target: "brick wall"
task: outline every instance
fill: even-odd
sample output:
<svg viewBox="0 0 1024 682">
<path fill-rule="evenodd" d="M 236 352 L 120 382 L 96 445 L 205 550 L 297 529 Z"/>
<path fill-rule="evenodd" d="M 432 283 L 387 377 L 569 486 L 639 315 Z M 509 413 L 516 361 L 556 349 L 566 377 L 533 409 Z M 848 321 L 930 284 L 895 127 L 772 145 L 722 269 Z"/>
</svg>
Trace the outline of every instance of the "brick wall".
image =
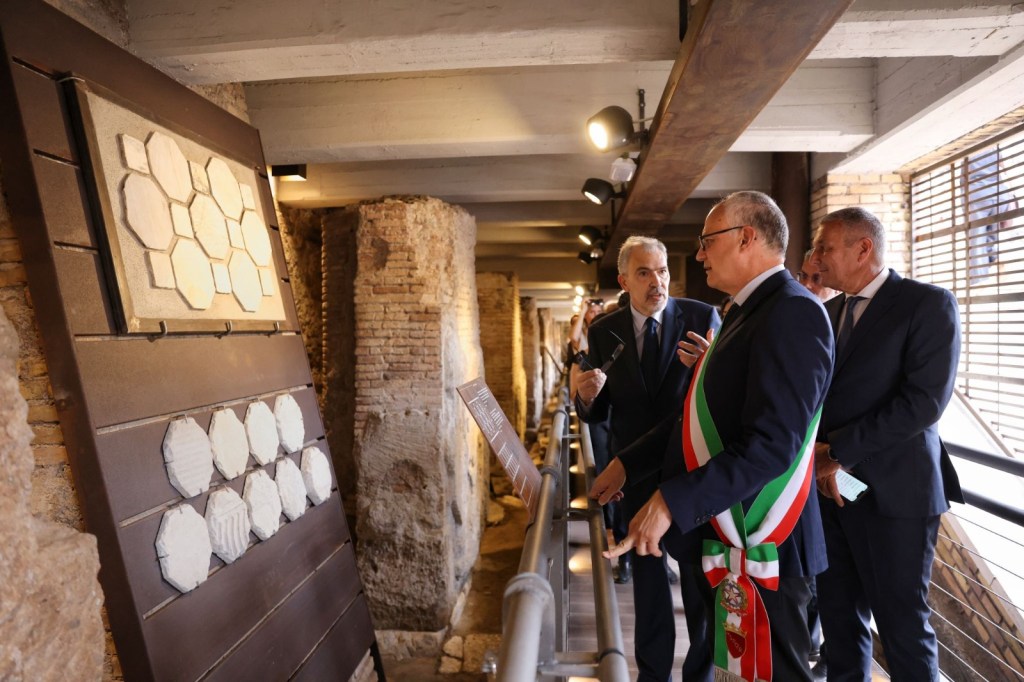
<svg viewBox="0 0 1024 682">
<path fill-rule="evenodd" d="M 445 628 L 478 553 L 486 494 L 487 464 L 478 430 L 454 388 L 482 373 L 474 274 L 475 220 L 462 210 L 432 198 L 388 198 L 326 213 L 323 224 L 323 304 L 324 414 L 340 484 L 353 491 L 348 502 L 354 514 L 359 566 L 378 630 L 434 632 Z M 390 637 L 380 637 L 385 650 Z"/>
<path fill-rule="evenodd" d="M 529 297 L 521 297 L 520 302 L 520 309 L 523 345 L 522 350 L 523 364 L 526 381 L 525 427 L 529 439 L 531 435 L 535 437 L 544 404 L 545 386 L 544 388 L 540 326 L 540 319 L 535 301 Z"/>
<path fill-rule="evenodd" d="M 548 396 L 555 392 L 561 379 L 561 367 L 556 363 L 556 359 L 561 363 L 565 342 L 558 334 L 558 326 L 555 322 L 551 309 L 547 308 L 538 309 L 540 338 L 543 356 L 542 370 L 544 389 L 544 395 Z"/>
<path fill-rule="evenodd" d="M 510 272 L 477 273 L 477 282 L 480 322 L 480 343 L 483 352 L 486 380 L 497 401 L 521 438 L 525 436 L 526 412 L 526 379 L 523 367 L 523 349 L 521 315 L 518 291 L 518 275 Z"/>
<path fill-rule="evenodd" d="M 841 208 L 860 206 L 876 215 L 885 227 L 887 240 L 886 264 L 902 275 L 908 276 L 910 266 L 909 251 L 910 229 L 910 186 L 900 174 L 867 174 L 863 175 L 829 174 L 812 183 L 810 226 L 813 240 L 813 234 L 824 215 Z M 804 250 L 811 245 L 805 244 Z"/>
</svg>

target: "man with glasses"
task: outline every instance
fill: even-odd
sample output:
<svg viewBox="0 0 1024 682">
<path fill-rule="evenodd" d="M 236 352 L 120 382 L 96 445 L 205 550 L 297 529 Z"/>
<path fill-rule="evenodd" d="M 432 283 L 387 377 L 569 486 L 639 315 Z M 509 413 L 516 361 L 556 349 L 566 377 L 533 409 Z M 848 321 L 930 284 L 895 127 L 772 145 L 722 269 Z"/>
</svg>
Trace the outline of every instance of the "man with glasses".
<svg viewBox="0 0 1024 682">
<path fill-rule="evenodd" d="M 814 251 L 813 248 L 806 251 L 804 255 L 804 259 L 800 270 L 796 274 L 796 279 L 817 297 L 823 304 L 827 301 L 836 296 L 839 292 L 822 284 L 822 276 L 817 265 L 813 261 L 812 256 Z"/>
<path fill-rule="evenodd" d="M 596 320 L 589 330 L 589 365 L 599 368 L 611 358 L 620 344 L 624 347 L 606 372 L 595 368 L 577 375 L 576 407 L 580 417 L 588 423 L 600 422 L 610 414 L 611 454 L 616 454 L 663 419 L 679 412 L 690 378 L 691 368 L 675 359 L 678 344 L 689 333 L 706 334 L 721 323 L 716 310 L 706 303 L 668 296 L 669 276 L 666 246 L 657 239 L 633 235 L 623 243 L 618 256 L 619 282 L 630 298 L 627 306 Z M 641 681 L 664 682 L 671 678 L 675 647 L 675 617 L 666 564 L 660 556 L 637 556 L 632 565 L 635 617 L 635 655 Z M 680 585 L 691 642 L 697 643 L 685 660 L 683 680 L 710 680 L 711 662 L 707 645 L 702 643 L 707 631 L 704 601 L 700 593 L 702 578 L 691 565 L 680 573 Z M 653 475 L 629 480 L 622 503 L 627 522 L 654 491 L 663 450 L 632 449 L 632 454 Z M 614 458 L 605 469 L 621 469 L 621 463 Z"/>
<path fill-rule="evenodd" d="M 703 540 L 701 561 L 708 580 L 717 589 L 708 605 L 712 618 L 714 664 L 745 679 L 811 680 L 806 607 L 810 597 L 808 579 L 826 568 L 818 501 L 812 490 L 814 432 L 831 375 L 833 346 L 830 325 L 820 302 L 786 271 L 783 264 L 789 230 L 782 212 L 770 197 L 758 192 L 737 192 L 714 207 L 706 219 L 697 258 L 704 268 L 709 285 L 733 296 L 735 301 L 714 341 L 697 364 L 680 419 L 664 422 L 646 435 L 635 447 L 662 447 L 665 453 L 658 489 L 633 518 L 628 538 L 605 554 L 609 559 L 634 548 L 639 555 L 660 555 L 661 540 L 671 554 L 686 552 L 685 535 L 696 528 Z M 590 492 L 602 502 L 613 498 L 620 484 L 608 468 Z M 625 481 L 645 475 L 643 469 L 625 460 Z"/>
</svg>

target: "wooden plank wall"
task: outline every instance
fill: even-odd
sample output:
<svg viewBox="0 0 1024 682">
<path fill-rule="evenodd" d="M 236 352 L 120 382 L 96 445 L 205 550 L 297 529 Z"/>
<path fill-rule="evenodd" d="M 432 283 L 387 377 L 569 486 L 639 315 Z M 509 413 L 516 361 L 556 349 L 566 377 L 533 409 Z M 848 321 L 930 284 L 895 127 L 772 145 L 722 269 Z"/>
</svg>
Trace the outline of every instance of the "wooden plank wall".
<svg viewBox="0 0 1024 682">
<path fill-rule="evenodd" d="M 347 679 L 369 648 L 376 653 L 373 630 L 335 480 L 332 498 L 291 523 L 283 515 L 281 530 L 264 543 L 252 535 L 247 553 L 229 566 L 212 555 L 208 580 L 184 596 L 162 579 L 154 545 L 163 512 L 185 500 L 168 482 L 160 448 L 169 421 L 186 414 L 207 428 L 213 411 L 227 406 L 243 419 L 247 404 L 290 392 L 302 408 L 307 442 L 329 455 L 296 316 L 257 131 L 41 2 L 0 3 L 0 36 L 5 60 L 0 72 L 0 160 L 9 207 L 18 233 L 73 473 L 89 531 L 99 538 L 102 586 L 120 660 L 127 680 Z M 277 334 L 171 335 L 158 339 L 118 335 L 103 272 L 97 231 L 87 199 L 79 148 L 60 81 L 70 73 L 101 85 L 199 135 L 258 170 L 264 214 L 270 218 L 275 256 L 288 311 L 288 321 Z M 225 484 L 241 492 L 245 475 L 226 482 L 216 472 L 210 490 Z M 186 501 L 204 515 L 208 492 Z M 247 473 L 260 467 L 250 456 Z M 275 463 L 263 467 L 273 478 Z"/>
</svg>

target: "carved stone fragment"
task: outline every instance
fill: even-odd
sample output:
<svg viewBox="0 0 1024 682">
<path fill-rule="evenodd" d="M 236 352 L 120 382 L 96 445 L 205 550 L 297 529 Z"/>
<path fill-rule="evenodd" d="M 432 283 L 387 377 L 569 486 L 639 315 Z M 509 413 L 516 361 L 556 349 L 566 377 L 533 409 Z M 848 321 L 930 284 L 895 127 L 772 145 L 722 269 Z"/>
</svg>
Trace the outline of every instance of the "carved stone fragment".
<svg viewBox="0 0 1024 682">
<path fill-rule="evenodd" d="M 250 210 L 255 210 L 256 208 L 254 193 L 252 188 L 249 184 L 240 183 L 240 190 L 244 208 Z"/>
<path fill-rule="evenodd" d="M 233 248 L 244 249 L 245 245 L 240 223 L 238 221 L 227 219 L 227 224 L 230 244 Z"/>
<path fill-rule="evenodd" d="M 181 592 L 189 592 L 205 581 L 208 575 L 212 548 L 206 522 L 200 514 L 188 504 L 181 504 L 164 513 L 156 540 L 156 549 L 162 574 L 165 580 Z"/>
<path fill-rule="evenodd" d="M 189 167 L 193 188 L 198 192 L 205 194 L 210 194 L 210 189 L 209 180 L 206 171 L 201 164 L 189 160 Z"/>
<path fill-rule="evenodd" d="M 261 283 L 257 269 L 248 255 L 244 252 L 237 251 L 232 254 L 229 266 L 233 294 L 245 311 L 256 312 L 259 308 L 263 296 Z"/>
<path fill-rule="evenodd" d="M 248 508 L 252 531 L 262 540 L 266 541 L 276 533 L 280 526 L 280 518 L 282 507 L 277 486 L 265 471 L 261 469 L 248 475 L 245 482 L 243 493 L 243 498 Z"/>
<path fill-rule="evenodd" d="M 229 409 L 219 410 L 213 414 L 209 430 L 209 435 L 214 463 L 222 475 L 229 480 L 233 479 L 244 471 L 248 460 L 249 452 L 249 445 L 245 428 L 233 410 Z"/>
<path fill-rule="evenodd" d="M 216 262 L 212 264 L 216 293 L 231 293 L 232 290 L 228 268 L 224 263 Z"/>
<path fill-rule="evenodd" d="M 171 421 L 166 431 L 162 447 L 163 455 L 170 482 L 184 497 L 189 498 L 200 494 L 208 489 L 213 472 L 213 456 L 209 439 L 206 433 L 193 418 Z"/>
<path fill-rule="evenodd" d="M 303 450 L 301 461 L 301 472 L 308 496 L 315 506 L 321 504 L 331 497 L 332 478 L 329 463 L 325 454 L 317 446 L 310 446 Z"/>
<path fill-rule="evenodd" d="M 131 173 L 126 180 L 123 188 L 127 222 L 129 228 L 146 248 L 164 250 L 170 246 L 174 231 L 167 200 L 151 177 Z"/>
<path fill-rule="evenodd" d="M 224 217 L 217 205 L 210 197 L 201 194 L 196 196 L 191 205 L 190 210 L 192 225 L 196 237 L 208 255 L 217 259 L 222 259 L 226 257 L 229 250 L 229 240 Z"/>
<path fill-rule="evenodd" d="M 275 481 L 277 485 L 283 510 L 288 519 L 293 521 L 302 516 L 306 508 L 306 490 L 302 476 L 299 469 L 291 459 L 283 458 L 276 463 Z"/>
<path fill-rule="evenodd" d="M 261 289 L 263 293 L 263 296 L 269 297 L 274 295 L 276 291 L 274 277 L 270 270 L 264 269 L 259 269 L 258 272 L 260 280 Z"/>
<path fill-rule="evenodd" d="M 146 143 L 150 169 L 164 191 L 169 197 L 180 202 L 187 202 L 191 194 L 191 178 L 187 160 L 175 141 L 169 137 L 159 132 L 153 132 Z"/>
<path fill-rule="evenodd" d="M 272 249 L 267 227 L 254 211 L 246 211 L 241 222 L 241 226 L 246 249 L 257 266 L 266 267 L 271 265 Z"/>
<path fill-rule="evenodd" d="M 277 429 L 281 444 L 288 453 L 296 452 L 302 448 L 305 436 L 302 411 L 295 399 L 289 394 L 279 396 L 275 399 L 274 412 Z"/>
<path fill-rule="evenodd" d="M 172 266 L 170 258 L 166 253 L 154 251 L 147 251 L 146 256 L 152 280 L 153 286 L 157 288 L 170 289 L 175 289 L 175 280 Z"/>
<path fill-rule="evenodd" d="M 234 489 L 224 487 L 215 491 L 209 496 L 206 511 L 206 522 L 213 552 L 226 563 L 232 563 L 244 554 L 248 546 L 251 524 L 247 505 Z"/>
<path fill-rule="evenodd" d="M 140 140 L 131 136 L 122 133 L 118 135 L 121 144 L 122 156 L 126 167 L 142 173 L 149 174 L 150 170 L 144 143 Z"/>
<path fill-rule="evenodd" d="M 277 458 L 279 441 L 275 417 L 268 406 L 261 401 L 255 401 L 248 406 L 245 419 L 245 429 L 248 437 L 250 451 L 260 465 L 265 465 Z"/>
<path fill-rule="evenodd" d="M 214 157 L 207 164 L 206 169 L 209 179 L 211 192 L 226 217 L 236 220 L 240 218 L 244 208 L 241 194 L 237 180 L 229 167 L 224 160 Z"/>
<path fill-rule="evenodd" d="M 178 235 L 184 237 L 191 239 L 195 237 L 192 227 L 189 211 L 184 205 L 176 203 L 172 203 L 170 207 L 174 232 Z"/>
<path fill-rule="evenodd" d="M 192 308 L 202 310 L 208 308 L 212 303 L 215 292 L 215 285 L 209 261 L 194 241 L 179 239 L 172 253 L 171 258 L 175 275 L 176 284 L 179 291 Z"/>
</svg>

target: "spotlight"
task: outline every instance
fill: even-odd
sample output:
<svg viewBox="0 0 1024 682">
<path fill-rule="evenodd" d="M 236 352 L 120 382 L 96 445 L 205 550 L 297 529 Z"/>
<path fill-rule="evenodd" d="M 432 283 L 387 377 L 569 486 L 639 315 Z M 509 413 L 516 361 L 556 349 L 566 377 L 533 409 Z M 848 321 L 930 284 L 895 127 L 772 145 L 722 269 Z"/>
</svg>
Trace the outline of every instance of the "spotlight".
<svg viewBox="0 0 1024 682">
<path fill-rule="evenodd" d="M 600 259 L 604 255 L 605 243 L 602 239 L 593 244 L 591 249 L 588 251 L 580 251 L 577 258 L 586 264 L 590 264 Z"/>
<path fill-rule="evenodd" d="M 283 181 L 305 181 L 307 177 L 307 168 L 306 164 L 289 164 L 285 165 L 272 165 L 271 172 L 273 177 L 277 177 Z"/>
<path fill-rule="evenodd" d="M 582 194 L 589 200 L 595 204 L 604 205 L 609 199 L 625 197 L 625 191 L 616 192 L 612 184 L 608 181 L 596 178 L 588 178 L 585 182 L 581 190 Z"/>
<path fill-rule="evenodd" d="M 648 135 L 644 125 L 644 113 L 645 109 L 644 90 L 640 89 L 638 93 L 640 112 L 640 131 L 634 130 L 634 122 L 630 113 L 625 109 L 619 106 L 609 106 L 604 108 L 587 120 L 586 127 L 588 137 L 592 144 L 600 151 L 608 151 L 618 149 L 638 143 L 646 144 Z"/>
<path fill-rule="evenodd" d="M 585 226 L 580 229 L 578 236 L 579 240 L 588 246 L 592 245 L 602 237 L 602 232 L 598 229 L 592 226 Z"/>
<path fill-rule="evenodd" d="M 587 293 L 586 289 L 583 285 L 577 284 L 574 288 L 576 294 L 581 297 Z"/>
</svg>

